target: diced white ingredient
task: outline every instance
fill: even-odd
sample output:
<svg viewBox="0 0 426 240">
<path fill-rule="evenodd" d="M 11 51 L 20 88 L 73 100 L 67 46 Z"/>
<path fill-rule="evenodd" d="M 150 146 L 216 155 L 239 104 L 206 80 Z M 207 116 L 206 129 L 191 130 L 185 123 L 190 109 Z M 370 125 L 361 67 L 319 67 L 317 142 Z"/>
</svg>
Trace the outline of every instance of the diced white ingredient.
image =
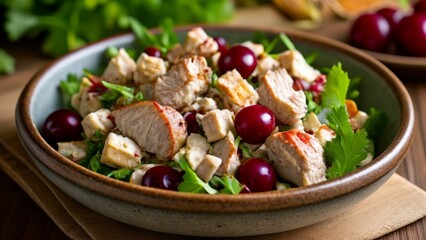
<svg viewBox="0 0 426 240">
<path fill-rule="evenodd" d="M 187 141 L 185 149 L 185 156 L 190 166 L 193 170 L 196 170 L 205 157 L 211 146 L 203 136 L 199 134 L 194 134 L 194 133 L 189 135 L 187 139 Z"/>
<path fill-rule="evenodd" d="M 133 76 L 135 84 L 140 84 L 155 83 L 158 77 L 165 74 L 167 71 L 167 65 L 165 61 L 161 58 L 150 56 L 145 53 L 142 53 L 139 57 L 136 63 L 136 69 Z"/>
<path fill-rule="evenodd" d="M 218 79 L 217 86 L 218 90 L 223 94 L 223 101 L 224 107 L 236 113 L 243 108 L 252 105 L 256 104 L 259 99 L 259 95 L 251 85 L 244 79 L 242 77 L 238 71 L 234 69 L 234 70 L 228 72 L 223 75 Z"/>
<path fill-rule="evenodd" d="M 256 58 L 260 56 L 260 55 L 264 53 L 264 46 L 262 44 L 254 43 L 250 41 L 246 41 L 240 44 L 240 45 L 244 46 L 250 49 L 254 54 Z"/>
<path fill-rule="evenodd" d="M 220 176 L 226 174 L 234 174 L 240 163 L 237 152 L 237 149 L 235 145 L 235 140 L 233 135 L 232 132 L 228 132 L 225 138 L 217 142 L 213 145 L 212 154 L 213 155 L 220 158 L 222 162 L 219 168 L 216 172 L 216 174 Z"/>
<path fill-rule="evenodd" d="M 214 110 L 218 108 L 216 102 L 213 98 L 207 97 L 197 97 L 193 103 L 190 106 L 183 108 L 182 112 L 203 112 L 205 113 Z"/>
<path fill-rule="evenodd" d="M 253 152 L 253 157 L 260 158 L 262 158 L 267 159 L 268 157 L 268 153 L 267 146 L 264 144 L 263 144 Z"/>
<path fill-rule="evenodd" d="M 133 184 L 140 185 L 141 185 L 143 177 L 147 171 L 151 168 L 160 165 L 158 164 L 142 164 L 141 167 L 133 172 L 130 177 L 129 182 Z"/>
<path fill-rule="evenodd" d="M 73 95 L 71 101 L 71 105 L 74 109 L 78 111 L 81 116 L 84 117 L 88 114 L 102 108 L 102 105 L 100 99 L 100 95 L 97 93 L 93 92 L 89 92 L 90 88 L 93 84 L 92 83 L 88 78 L 84 77 L 80 85 L 80 89 L 78 93 Z"/>
<path fill-rule="evenodd" d="M 314 135 L 316 139 L 320 142 L 321 146 L 323 146 L 324 147 L 327 142 L 333 140 L 336 135 L 334 131 L 329 128 L 325 125 L 321 125 L 315 132 Z"/>
<path fill-rule="evenodd" d="M 222 161 L 221 159 L 215 156 L 208 154 L 207 154 L 196 170 L 196 174 L 202 179 L 206 182 L 208 182 L 213 176 L 219 167 L 221 165 Z"/>
<path fill-rule="evenodd" d="M 368 114 L 360 110 L 351 118 L 350 117 L 350 122 L 352 127 L 355 131 L 362 128 L 368 118 Z"/>
<path fill-rule="evenodd" d="M 86 141 L 72 141 L 70 142 L 58 142 L 58 152 L 69 159 L 75 162 L 82 160 L 86 157 L 86 150 L 87 146 L 85 142 Z"/>
<path fill-rule="evenodd" d="M 130 84 L 133 78 L 133 74 L 136 69 L 136 64 L 134 60 L 128 55 L 124 48 L 120 48 L 118 54 L 110 60 L 103 74 L 103 79 L 108 82 L 115 84 L 125 85 Z"/>
<path fill-rule="evenodd" d="M 316 132 L 321 125 L 321 124 L 317 117 L 315 113 L 311 112 L 309 113 L 308 113 L 303 121 L 303 126 L 305 131 L 311 133 L 312 133 Z"/>
<path fill-rule="evenodd" d="M 105 145 L 101 157 L 100 162 L 109 166 L 116 168 L 133 168 L 142 162 L 141 161 L 142 155 L 140 147 L 132 140 L 129 138 L 110 132 L 105 142 Z"/>
<path fill-rule="evenodd" d="M 208 142 L 214 142 L 224 138 L 227 135 L 228 131 L 234 131 L 234 114 L 226 109 L 222 110 L 216 109 L 208 112 L 204 115 L 197 114 L 197 118 L 201 120 L 201 124 Z"/>
<path fill-rule="evenodd" d="M 308 64 L 303 56 L 299 51 L 295 50 L 289 50 L 284 52 L 279 55 L 277 60 L 279 61 L 280 65 L 286 69 L 292 77 L 302 79 L 308 82 L 313 82 L 321 73 Z"/>
<path fill-rule="evenodd" d="M 114 124 L 111 120 L 110 118 L 111 114 L 111 111 L 107 109 L 101 109 L 94 112 L 92 112 L 88 114 L 88 115 L 84 117 L 81 123 L 87 138 L 92 139 L 95 132 L 98 131 L 104 135 L 106 135 L 114 128 Z"/>
</svg>

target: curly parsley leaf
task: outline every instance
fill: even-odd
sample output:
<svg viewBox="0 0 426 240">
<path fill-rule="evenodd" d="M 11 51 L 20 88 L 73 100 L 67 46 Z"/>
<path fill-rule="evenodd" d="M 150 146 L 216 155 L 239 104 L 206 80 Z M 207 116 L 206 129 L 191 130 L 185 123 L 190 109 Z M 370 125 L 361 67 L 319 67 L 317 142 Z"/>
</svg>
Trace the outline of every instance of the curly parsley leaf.
<svg viewBox="0 0 426 240">
<path fill-rule="evenodd" d="M 325 84 L 325 89 L 321 94 L 321 106 L 324 108 L 329 108 L 336 107 L 345 106 L 345 102 L 350 82 L 347 72 L 343 71 L 342 66 L 339 62 L 338 64 L 332 66 L 328 72 L 326 86 Z"/>
<path fill-rule="evenodd" d="M 333 107 L 327 116 L 330 128 L 336 132 L 336 136 L 333 140 L 326 143 L 324 150 L 326 161 L 331 165 L 327 170 L 326 174 L 328 179 L 334 179 L 355 170 L 359 163 L 367 157 L 370 141 L 367 137 L 367 132 L 362 129 L 356 132 L 353 131 L 349 123 L 349 117 L 344 106 L 342 106 L 337 108 Z"/>
<path fill-rule="evenodd" d="M 205 193 L 214 194 L 218 193 L 218 191 L 210 186 L 209 184 L 205 182 L 197 176 L 197 174 L 192 170 L 187 161 L 184 155 L 179 155 L 177 161 L 180 167 L 185 173 L 183 176 L 183 180 L 178 186 L 178 191 L 182 192 L 201 193 Z"/>
<path fill-rule="evenodd" d="M 242 154 L 243 158 L 252 158 L 253 156 L 253 155 L 248 146 L 244 144 L 246 143 L 244 142 L 242 142 L 242 140 L 240 136 L 239 136 L 235 139 L 234 143 L 237 149 L 240 149 Z"/>
<path fill-rule="evenodd" d="M 235 177 L 231 175 L 224 175 L 221 177 L 215 176 L 214 175 L 210 181 L 211 184 L 220 190 L 221 188 L 220 193 L 227 194 L 239 194 L 243 187 Z"/>
</svg>

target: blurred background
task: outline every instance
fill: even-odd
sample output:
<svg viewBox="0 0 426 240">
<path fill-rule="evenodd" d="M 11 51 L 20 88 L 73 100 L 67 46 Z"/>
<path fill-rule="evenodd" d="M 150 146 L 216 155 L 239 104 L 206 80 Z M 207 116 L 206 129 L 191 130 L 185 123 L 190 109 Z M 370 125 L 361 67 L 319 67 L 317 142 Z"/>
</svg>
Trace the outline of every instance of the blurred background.
<svg viewBox="0 0 426 240">
<path fill-rule="evenodd" d="M 130 16 L 135 18 L 148 28 L 155 27 L 165 18 L 171 18 L 175 25 L 181 25 L 195 23 L 227 23 L 233 20 L 236 11 L 243 9 L 256 9 L 260 6 L 273 6 L 289 24 L 297 28 L 312 29 L 319 25 L 326 18 L 331 16 L 344 21 L 351 19 L 367 9 L 381 7 L 385 5 L 398 5 L 402 8 L 407 1 L 387 0 L 189 0 L 53 0 L 0 0 L 0 74 L 10 74 L 14 72 L 15 61 L 13 55 L 4 49 L 8 42 L 14 42 L 24 39 L 30 39 L 37 42 L 41 52 L 48 57 L 57 57 L 69 51 L 80 47 L 86 44 L 114 34 L 129 30 L 122 22 L 123 18 Z M 249 11 L 248 14 L 256 14 L 256 11 Z M 244 20 L 240 22 L 244 25 Z"/>
</svg>

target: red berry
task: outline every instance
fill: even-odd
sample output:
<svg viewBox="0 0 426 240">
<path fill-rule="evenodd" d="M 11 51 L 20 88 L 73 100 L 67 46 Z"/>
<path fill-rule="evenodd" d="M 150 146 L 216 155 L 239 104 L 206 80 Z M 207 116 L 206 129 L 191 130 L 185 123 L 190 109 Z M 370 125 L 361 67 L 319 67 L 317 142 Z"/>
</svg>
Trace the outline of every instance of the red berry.
<svg viewBox="0 0 426 240">
<path fill-rule="evenodd" d="M 413 5 L 414 12 L 417 13 L 426 14 L 426 0 L 421 0 L 417 2 Z"/>
<path fill-rule="evenodd" d="M 142 185 L 157 188 L 177 191 L 178 186 L 182 181 L 183 172 L 180 172 L 173 168 L 168 166 L 163 165 L 159 165 L 151 168 L 147 171 L 143 177 L 142 181 Z"/>
<path fill-rule="evenodd" d="M 350 41 L 354 46 L 368 50 L 372 51 L 385 52 L 388 46 L 390 38 L 390 26 L 386 19 L 382 16 L 378 14 L 371 13 L 367 13 L 362 15 L 355 20 L 352 26 L 350 33 Z"/>
<path fill-rule="evenodd" d="M 48 116 L 45 121 L 42 127 L 42 134 L 48 143 L 53 144 L 53 145 L 59 142 L 63 142 L 81 140 L 82 136 L 83 129 L 81 123 L 82 118 L 79 114 L 71 110 L 65 109 L 59 109 Z"/>
<path fill-rule="evenodd" d="M 221 55 L 218 62 L 220 73 L 223 74 L 234 69 L 235 69 L 240 73 L 242 77 L 246 79 L 252 74 L 255 69 L 257 65 L 257 60 L 253 52 L 248 48 L 239 44 L 228 49 L 225 53 Z"/>
<path fill-rule="evenodd" d="M 391 36 L 392 36 L 395 34 L 397 27 L 399 23 L 405 15 L 404 12 L 398 9 L 392 8 L 383 8 L 379 10 L 376 13 L 384 17 L 388 22 L 390 26 Z"/>
<path fill-rule="evenodd" d="M 262 144 L 275 128 L 275 117 L 270 109 L 264 106 L 260 105 L 252 105 L 242 109 L 237 113 L 234 124 L 236 131 L 241 137 L 245 142 L 252 144 Z"/>
<path fill-rule="evenodd" d="M 218 45 L 219 49 L 217 50 L 222 54 L 224 54 L 227 50 L 227 43 L 225 38 L 221 37 L 215 37 L 214 39 Z"/>
<path fill-rule="evenodd" d="M 236 177 L 240 183 L 244 184 L 248 188 L 249 192 L 261 192 L 274 190 L 276 186 L 276 182 L 277 176 L 275 170 L 270 163 L 265 160 L 261 158 L 250 158 L 243 162 L 238 169 Z"/>
<path fill-rule="evenodd" d="M 158 48 L 151 46 L 152 47 L 147 47 L 144 52 L 148 55 L 152 57 L 156 57 L 160 58 L 161 56 L 161 52 Z"/>
<path fill-rule="evenodd" d="M 415 14 L 405 17 L 401 21 L 398 26 L 395 38 L 397 49 L 401 54 L 412 56 L 422 57 L 426 57 L 426 15 L 420 14 L 415 13 Z"/>
</svg>

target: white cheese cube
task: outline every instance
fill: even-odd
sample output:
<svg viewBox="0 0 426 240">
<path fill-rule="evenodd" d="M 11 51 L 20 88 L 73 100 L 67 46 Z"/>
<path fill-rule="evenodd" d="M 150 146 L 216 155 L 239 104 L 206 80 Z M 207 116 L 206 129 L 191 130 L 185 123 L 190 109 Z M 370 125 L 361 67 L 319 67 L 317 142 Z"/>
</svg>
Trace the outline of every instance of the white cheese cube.
<svg viewBox="0 0 426 240">
<path fill-rule="evenodd" d="M 350 122 L 353 129 L 355 131 L 362 128 L 368 118 L 368 114 L 362 111 L 358 111 L 354 116 L 350 118 Z"/>
<path fill-rule="evenodd" d="M 190 135 L 187 139 L 187 144 L 185 148 L 185 156 L 190 166 L 193 170 L 197 169 L 201 162 L 202 162 L 211 146 L 203 136 L 199 134 L 190 134 Z"/>
<path fill-rule="evenodd" d="M 320 121 L 318 119 L 315 113 L 311 112 L 305 117 L 305 118 L 303 121 L 303 125 L 305 132 L 312 133 L 316 132 L 321 125 Z"/>
<path fill-rule="evenodd" d="M 101 109 L 97 111 L 90 113 L 86 116 L 83 119 L 81 123 L 84 130 L 86 136 L 90 139 L 92 139 L 95 132 L 98 131 L 104 135 L 107 135 L 114 127 L 114 123 L 110 120 L 111 111 L 107 109 Z"/>
<path fill-rule="evenodd" d="M 135 167 L 141 163 L 142 154 L 140 148 L 134 141 L 129 138 L 110 132 L 105 142 L 105 145 L 101 157 L 100 162 L 109 166 L 117 168 L 131 168 Z"/>
<path fill-rule="evenodd" d="M 206 182 L 208 182 L 213 176 L 223 161 L 218 157 L 211 155 L 207 154 L 196 170 L 196 174 L 202 179 Z"/>
<path fill-rule="evenodd" d="M 72 141 L 70 142 L 58 142 L 58 152 L 69 159 L 75 162 L 82 160 L 86 157 L 86 150 L 87 146 L 85 142 L 86 141 Z"/>
<path fill-rule="evenodd" d="M 314 136 L 319 142 L 321 145 L 322 146 L 324 147 L 327 142 L 333 140 L 333 139 L 336 135 L 334 131 L 329 128 L 325 125 L 322 125 L 315 131 Z"/>
<path fill-rule="evenodd" d="M 213 110 L 207 113 L 203 116 L 198 118 L 201 118 L 201 124 L 208 142 L 214 142 L 224 138 L 229 131 L 234 132 L 234 114 L 226 109 L 222 110 L 216 109 L 218 110 Z M 199 116 L 201 115 L 196 115 Z"/>
</svg>

